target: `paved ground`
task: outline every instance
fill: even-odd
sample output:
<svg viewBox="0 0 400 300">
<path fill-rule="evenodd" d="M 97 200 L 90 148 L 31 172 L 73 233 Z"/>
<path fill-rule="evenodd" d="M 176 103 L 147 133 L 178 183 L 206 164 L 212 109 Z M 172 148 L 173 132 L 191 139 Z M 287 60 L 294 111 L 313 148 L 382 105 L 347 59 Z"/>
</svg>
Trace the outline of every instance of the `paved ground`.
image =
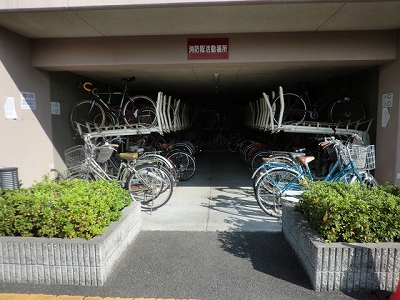
<svg viewBox="0 0 400 300">
<path fill-rule="evenodd" d="M 306 274 L 281 232 L 281 226 L 277 220 L 266 216 L 258 207 L 253 195 L 250 173 L 237 153 L 221 152 L 207 152 L 196 159 L 198 171 L 188 182 L 180 182 L 167 205 L 156 211 L 142 213 L 143 221 L 142 231 L 133 245 L 126 253 L 104 285 L 100 287 L 20 284 L 0 284 L 0 300 L 24 299 L 31 300 L 75 300 L 120 299 L 205 299 L 209 300 L 280 299 L 372 299 L 370 292 L 351 295 L 340 293 L 318 293 L 313 290 Z M 70 298 L 64 295 L 77 297 Z"/>
</svg>

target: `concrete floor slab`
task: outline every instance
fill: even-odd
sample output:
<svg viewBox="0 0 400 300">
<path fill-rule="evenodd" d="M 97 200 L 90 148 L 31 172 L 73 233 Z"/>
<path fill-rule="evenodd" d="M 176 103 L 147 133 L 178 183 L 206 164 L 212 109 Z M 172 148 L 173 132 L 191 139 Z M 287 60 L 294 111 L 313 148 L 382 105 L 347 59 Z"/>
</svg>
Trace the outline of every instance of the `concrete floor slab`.
<svg viewBox="0 0 400 300">
<path fill-rule="evenodd" d="M 205 153 L 196 158 L 197 171 L 193 177 L 187 181 L 178 183 L 169 202 L 164 206 L 151 212 L 147 211 L 142 212 L 143 230 L 188 231 L 281 231 L 281 225 L 276 218 L 268 216 L 260 209 L 254 196 L 250 172 L 237 153 L 217 151 Z"/>
</svg>

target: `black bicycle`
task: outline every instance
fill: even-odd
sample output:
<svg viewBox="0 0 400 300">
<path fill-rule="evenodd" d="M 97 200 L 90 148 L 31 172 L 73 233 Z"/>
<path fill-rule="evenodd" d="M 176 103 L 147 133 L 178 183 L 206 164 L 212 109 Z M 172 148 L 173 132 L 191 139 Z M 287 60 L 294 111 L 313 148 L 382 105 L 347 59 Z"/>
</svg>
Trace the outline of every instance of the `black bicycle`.
<svg viewBox="0 0 400 300">
<path fill-rule="evenodd" d="M 306 120 L 319 121 L 326 121 L 334 123 L 346 123 L 365 120 L 367 115 L 366 107 L 362 100 L 353 95 L 340 94 L 335 83 L 335 78 L 331 78 L 334 87 L 332 90 L 316 101 L 312 102 L 309 96 L 306 85 L 304 84 L 298 89 L 293 89 L 293 92 L 283 92 L 283 106 L 282 103 L 282 98 L 280 94 L 274 99 L 272 107 L 275 109 L 274 119 L 277 124 L 279 120 L 282 107 L 283 109 L 282 122 L 289 122 L 300 123 Z"/>
<path fill-rule="evenodd" d="M 128 93 L 128 83 L 133 81 L 135 77 L 121 79 L 125 82 L 125 86 L 122 92 L 112 92 L 114 91 L 99 92 L 97 88 L 93 88 L 92 82 L 84 82 L 83 87 L 86 91 L 90 92 L 93 96 L 91 100 L 84 100 L 78 103 L 72 110 L 70 116 L 70 122 L 74 130 L 80 134 L 84 134 L 95 131 L 100 128 L 104 128 L 110 126 L 114 126 L 125 125 L 131 127 L 144 129 L 149 128 L 155 125 L 157 120 L 156 115 L 156 104 L 151 98 L 142 95 L 130 96 Z M 119 105 L 115 106 L 111 104 L 112 97 L 119 94 L 121 97 Z M 109 100 L 105 101 L 100 97 L 107 96 Z"/>
</svg>

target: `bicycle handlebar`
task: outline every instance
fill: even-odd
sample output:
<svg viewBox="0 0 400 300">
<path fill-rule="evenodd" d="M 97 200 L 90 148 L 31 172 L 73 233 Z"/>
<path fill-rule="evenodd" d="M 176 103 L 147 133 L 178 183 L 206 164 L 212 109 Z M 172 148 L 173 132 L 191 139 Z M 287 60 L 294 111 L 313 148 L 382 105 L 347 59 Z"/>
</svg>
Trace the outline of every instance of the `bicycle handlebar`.
<svg viewBox="0 0 400 300">
<path fill-rule="evenodd" d="M 98 90 L 97 88 L 92 88 L 92 83 L 90 82 L 84 82 L 83 85 L 82 85 L 85 90 L 93 94 L 94 95 L 96 95 Z"/>
</svg>

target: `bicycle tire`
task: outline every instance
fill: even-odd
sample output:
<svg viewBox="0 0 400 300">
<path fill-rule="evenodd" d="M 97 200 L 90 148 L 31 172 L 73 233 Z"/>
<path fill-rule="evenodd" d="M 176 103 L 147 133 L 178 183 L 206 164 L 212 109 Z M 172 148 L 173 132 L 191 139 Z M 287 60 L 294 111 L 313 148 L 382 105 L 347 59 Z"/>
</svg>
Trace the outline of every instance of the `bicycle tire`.
<svg viewBox="0 0 400 300">
<path fill-rule="evenodd" d="M 106 116 L 103 108 L 98 103 L 91 100 L 84 100 L 75 105 L 70 114 L 70 123 L 75 132 L 80 134 L 84 134 L 89 133 L 105 125 Z M 78 125 L 79 123 L 80 131 Z"/>
<path fill-rule="evenodd" d="M 252 158 L 250 164 L 250 168 L 252 173 L 254 173 L 264 162 L 264 158 L 269 158 L 272 152 L 268 150 L 260 150 L 262 151 L 258 151 Z"/>
<path fill-rule="evenodd" d="M 134 126 L 146 129 L 155 126 L 157 122 L 156 111 L 156 105 L 154 101 L 150 97 L 139 95 L 138 96 L 130 97 L 128 101 L 124 104 L 122 112 L 123 116 L 123 120 L 127 126 Z"/>
<path fill-rule="evenodd" d="M 362 179 L 362 183 L 366 185 L 369 188 L 371 188 L 379 185 L 378 181 L 375 178 L 372 174 L 367 171 L 359 171 L 360 174 Z"/>
<path fill-rule="evenodd" d="M 238 145 L 241 138 L 241 136 L 237 134 L 233 134 L 235 135 L 231 135 L 228 140 L 228 149 L 229 151 L 234 153 L 238 152 L 239 145 Z"/>
<path fill-rule="evenodd" d="M 329 110 L 329 114 L 328 116 L 330 121 L 334 123 L 338 123 L 356 121 L 365 121 L 367 113 L 366 107 L 362 101 L 358 98 L 354 96 L 345 96 L 338 100 L 333 103 Z"/>
<path fill-rule="evenodd" d="M 307 113 L 307 106 L 303 98 L 297 94 L 291 93 L 283 93 L 284 103 L 284 110 L 282 120 L 282 122 L 292 122 L 299 123 L 303 122 L 306 117 Z M 281 107 L 281 103 L 280 94 L 274 99 L 272 107 L 275 107 L 274 120 L 275 123 L 278 124 L 280 113 Z"/>
<path fill-rule="evenodd" d="M 290 190 L 294 189 L 299 192 L 302 189 L 300 183 L 303 177 L 300 173 L 294 170 L 285 168 L 275 168 L 266 171 L 262 176 L 258 182 L 255 188 L 255 193 L 257 202 L 261 209 L 266 213 L 271 216 L 280 218 L 282 214 L 282 202 L 286 199 L 282 197 L 280 190 L 283 188 L 286 188 Z"/>
<path fill-rule="evenodd" d="M 180 141 L 178 142 L 177 142 L 173 145 L 172 150 L 176 150 L 174 149 L 180 150 L 186 152 L 191 155 L 193 156 L 195 152 L 195 146 L 189 141 Z"/>
<path fill-rule="evenodd" d="M 246 139 L 242 139 L 244 140 L 241 140 L 238 146 L 238 151 L 241 157 L 243 158 L 245 154 L 246 150 L 247 152 L 247 147 L 251 147 L 251 146 L 254 142 L 250 140 Z"/>
<path fill-rule="evenodd" d="M 66 176 L 60 172 L 56 169 L 51 169 L 49 174 L 50 178 L 54 178 L 52 179 L 57 183 L 58 183 L 66 179 Z"/>
<path fill-rule="evenodd" d="M 135 172 L 132 172 L 125 183 L 125 187 L 128 191 L 133 201 L 138 201 L 143 209 L 149 209 L 153 210 L 161 207 L 167 203 L 170 199 L 173 191 L 173 183 L 171 182 L 171 178 L 163 169 L 151 164 L 143 164 L 135 167 Z"/>
<path fill-rule="evenodd" d="M 175 167 L 166 157 L 159 155 L 158 154 L 149 152 L 150 153 L 145 153 L 138 157 L 137 162 L 138 163 L 147 163 L 156 164 L 168 171 L 171 175 L 173 179 L 174 183 L 174 187 L 175 186 L 177 181 L 178 181 L 179 176 L 178 172 Z"/>
<path fill-rule="evenodd" d="M 379 185 L 378 181 L 367 171 L 358 171 L 358 177 L 355 173 L 350 173 L 346 174 L 337 180 L 342 181 L 348 184 L 351 184 L 357 182 L 363 184 L 367 186 L 367 188 L 371 188 Z"/>
<path fill-rule="evenodd" d="M 95 179 L 92 174 L 86 171 L 77 171 L 68 175 L 66 179 L 64 180 L 68 180 L 79 179 L 89 181 L 94 181 Z"/>
<path fill-rule="evenodd" d="M 265 174 L 268 169 L 279 167 L 275 165 L 273 166 L 272 167 L 269 163 L 265 163 L 263 160 L 263 163 L 257 168 L 253 171 L 252 172 L 252 177 L 253 181 L 252 186 L 255 194 L 255 190 L 260 178 Z M 269 152 L 269 156 L 266 152 L 268 158 L 278 163 L 286 164 L 286 165 L 295 167 L 297 166 L 297 162 L 292 159 L 291 157 L 283 155 L 271 154 L 271 152 Z M 264 154 L 259 154 L 262 155 Z"/>
<path fill-rule="evenodd" d="M 265 144 L 261 143 L 254 143 L 252 146 L 252 147 L 247 148 L 247 149 L 244 156 L 244 160 L 247 166 L 250 167 L 251 163 L 252 160 L 255 155 L 257 155 L 258 152 L 267 150 Z"/>
<path fill-rule="evenodd" d="M 248 160 L 248 154 L 253 148 L 257 143 L 253 141 L 249 142 L 251 143 L 247 143 L 243 144 L 241 148 L 240 149 L 240 155 L 244 162 L 248 165 L 247 158 Z"/>
<path fill-rule="evenodd" d="M 192 178 L 196 171 L 196 167 L 195 160 L 191 155 L 183 151 L 176 151 L 167 156 L 168 160 L 173 164 L 175 168 L 178 172 L 178 180 L 181 181 L 185 181 L 191 178 Z"/>
<path fill-rule="evenodd" d="M 162 178 L 166 178 L 166 182 L 170 181 L 172 186 L 175 187 L 177 182 L 173 175 L 171 171 L 167 166 L 163 164 L 164 162 L 161 164 L 160 165 L 160 161 L 156 162 L 153 162 L 137 161 L 137 166 L 142 165 L 140 164 L 151 165 L 161 170 L 161 174 L 160 174 Z M 168 190 L 169 186 L 169 184 L 164 184 L 161 189 L 159 194 L 163 193 Z M 169 165 L 171 164 L 169 163 L 168 163 Z"/>
</svg>

